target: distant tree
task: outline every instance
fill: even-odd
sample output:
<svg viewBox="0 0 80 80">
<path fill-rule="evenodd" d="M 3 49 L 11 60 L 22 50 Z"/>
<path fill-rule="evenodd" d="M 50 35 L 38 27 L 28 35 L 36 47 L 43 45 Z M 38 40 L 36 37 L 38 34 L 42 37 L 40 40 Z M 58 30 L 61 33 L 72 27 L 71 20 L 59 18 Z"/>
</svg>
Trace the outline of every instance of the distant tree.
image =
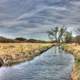
<svg viewBox="0 0 80 80">
<path fill-rule="evenodd" d="M 80 44 L 80 35 L 79 35 L 75 37 L 75 42 Z"/>
<path fill-rule="evenodd" d="M 78 28 L 77 31 L 80 36 L 80 28 Z"/>
<path fill-rule="evenodd" d="M 27 39 L 20 37 L 19 37 L 14 40 L 22 41 L 26 41 Z"/>
<path fill-rule="evenodd" d="M 66 27 L 62 26 L 59 30 L 58 37 L 58 42 L 61 42 L 59 41 L 63 42 L 64 38 L 64 34 L 65 34 L 67 30 Z"/>
<path fill-rule="evenodd" d="M 48 31 L 47 32 L 50 39 L 53 40 L 53 39 L 57 41 L 55 42 L 61 43 L 59 42 L 63 41 L 63 37 L 65 32 L 66 32 L 66 27 L 62 26 L 63 27 L 58 28 L 60 27 L 55 27 L 55 28 Z"/>
<path fill-rule="evenodd" d="M 79 29 L 78 27 L 76 31 L 78 35 L 74 38 L 74 42 L 79 43 L 80 45 L 80 26 Z"/>
<path fill-rule="evenodd" d="M 67 32 L 69 31 L 65 32 L 64 38 L 66 43 L 72 42 L 72 37 L 73 39 L 72 34 L 72 32 Z"/>
<path fill-rule="evenodd" d="M 56 27 L 53 29 L 52 27 L 50 31 L 47 31 L 49 39 L 53 40 L 54 38 L 57 42 L 58 37 L 57 39 L 58 31 L 58 27 Z"/>
</svg>

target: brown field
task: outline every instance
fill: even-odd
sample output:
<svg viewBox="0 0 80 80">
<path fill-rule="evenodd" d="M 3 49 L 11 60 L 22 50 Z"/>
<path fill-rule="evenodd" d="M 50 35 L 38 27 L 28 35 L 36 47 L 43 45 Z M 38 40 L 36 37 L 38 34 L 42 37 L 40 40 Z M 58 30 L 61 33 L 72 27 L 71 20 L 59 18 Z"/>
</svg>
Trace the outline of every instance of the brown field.
<svg viewBox="0 0 80 80">
<path fill-rule="evenodd" d="M 50 44 L 36 43 L 0 43 L 0 55 L 7 54 L 11 54 L 9 55 L 16 53 L 26 52 L 30 52 L 37 49 L 41 49 L 39 48 L 50 46 Z"/>
<path fill-rule="evenodd" d="M 29 60 L 36 56 L 40 54 L 44 51 L 51 47 L 53 45 L 50 43 L 0 43 L 0 62 L 2 66 L 2 64 L 5 65 L 10 65 L 15 63 L 19 63 L 23 61 Z"/>
<path fill-rule="evenodd" d="M 65 44 L 64 47 L 65 50 L 73 54 L 75 58 L 75 65 L 73 67 L 73 71 L 71 77 L 72 75 L 72 80 L 80 80 L 80 45 L 78 44 L 72 43 L 74 44 Z"/>
</svg>

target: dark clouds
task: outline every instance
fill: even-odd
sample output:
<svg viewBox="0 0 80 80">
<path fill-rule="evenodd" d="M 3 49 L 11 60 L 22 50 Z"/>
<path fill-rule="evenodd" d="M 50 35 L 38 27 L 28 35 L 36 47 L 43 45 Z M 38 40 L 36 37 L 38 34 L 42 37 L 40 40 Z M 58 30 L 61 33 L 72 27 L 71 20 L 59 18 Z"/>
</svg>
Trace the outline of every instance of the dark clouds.
<svg viewBox="0 0 80 80">
<path fill-rule="evenodd" d="M 42 35 L 42 32 L 45 36 L 45 33 L 43 32 L 45 32 L 51 27 L 55 27 L 57 25 L 66 25 L 66 26 L 71 28 L 68 29 L 72 30 L 71 29 L 73 30 L 76 27 L 74 26 L 78 27 L 80 24 L 80 0 L 33 0 L 35 1 L 31 0 L 0 0 L 0 35 L 5 35 L 3 36 L 10 35 L 11 37 L 14 36 L 12 37 L 19 36 L 25 36 L 26 38 L 26 35 L 30 37 L 30 36 L 33 37 L 31 36 L 35 37 L 33 36 L 39 37 L 35 35 Z"/>
</svg>

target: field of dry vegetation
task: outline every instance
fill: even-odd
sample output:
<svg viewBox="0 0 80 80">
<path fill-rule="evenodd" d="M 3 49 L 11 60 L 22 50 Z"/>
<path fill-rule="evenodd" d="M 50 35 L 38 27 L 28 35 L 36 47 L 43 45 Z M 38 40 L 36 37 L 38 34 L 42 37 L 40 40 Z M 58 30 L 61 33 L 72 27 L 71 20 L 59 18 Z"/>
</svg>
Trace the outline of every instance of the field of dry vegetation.
<svg viewBox="0 0 80 80">
<path fill-rule="evenodd" d="M 74 44 L 65 44 L 64 47 L 65 50 L 73 54 L 75 58 L 75 65 L 73 67 L 73 71 L 71 76 L 72 78 L 72 80 L 80 80 L 80 45 L 78 44 L 72 43 Z"/>
<path fill-rule="evenodd" d="M 51 47 L 53 45 L 50 43 L 0 43 L 0 66 L 5 65 L 10 65 L 22 62 L 28 60 L 29 60 L 40 54 Z"/>
</svg>

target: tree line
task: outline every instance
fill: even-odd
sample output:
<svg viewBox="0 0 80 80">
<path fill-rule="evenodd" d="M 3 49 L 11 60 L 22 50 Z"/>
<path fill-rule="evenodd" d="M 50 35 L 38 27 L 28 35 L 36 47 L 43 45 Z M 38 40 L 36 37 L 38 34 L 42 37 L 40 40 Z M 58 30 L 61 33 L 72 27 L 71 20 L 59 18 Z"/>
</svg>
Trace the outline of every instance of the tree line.
<svg viewBox="0 0 80 80">
<path fill-rule="evenodd" d="M 52 41 L 54 40 L 58 43 L 74 43 L 72 42 L 76 43 L 79 43 L 80 45 L 80 35 L 78 35 L 74 37 L 73 36 L 72 32 L 69 32 L 66 27 L 62 26 L 63 27 L 59 27 L 51 28 L 51 29 L 47 31 L 49 39 Z M 80 29 L 76 30 L 79 32 L 77 33 L 80 33 Z"/>
</svg>

